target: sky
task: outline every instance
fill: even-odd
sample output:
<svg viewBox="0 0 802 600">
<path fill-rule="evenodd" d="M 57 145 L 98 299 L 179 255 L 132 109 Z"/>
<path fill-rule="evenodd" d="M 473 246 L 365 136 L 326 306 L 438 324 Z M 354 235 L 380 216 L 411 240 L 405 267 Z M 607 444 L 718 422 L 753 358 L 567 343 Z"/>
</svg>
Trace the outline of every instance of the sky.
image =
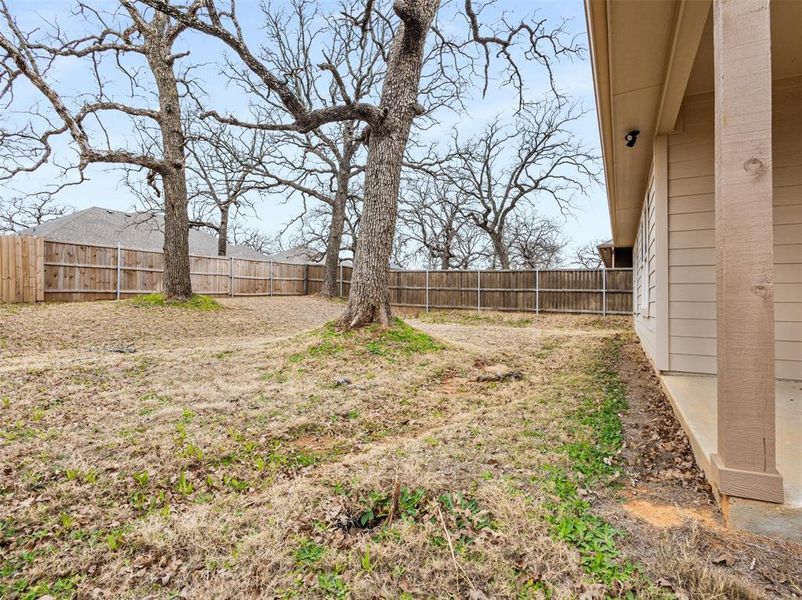
<svg viewBox="0 0 802 600">
<path fill-rule="evenodd" d="M 501 88 L 497 79 L 492 82 L 484 99 L 477 87 L 463 113 L 442 112 L 438 116 L 439 124 L 427 133 L 430 139 L 448 139 L 455 127 L 463 138 L 480 132 L 484 125 L 495 116 L 510 117 L 516 109 L 518 99 L 511 90 Z M 593 184 L 587 196 L 579 199 L 577 208 L 572 215 L 564 216 L 553 202 L 538 200 L 536 208 L 539 213 L 559 220 L 572 248 L 591 241 L 610 238 L 610 227 L 603 184 Z M 193 51 L 188 60 L 204 65 L 199 69 L 209 107 L 247 118 L 247 100 L 226 86 L 219 72 L 219 59 L 226 50 L 220 42 L 191 32 L 181 43 Z M 67 188 L 59 194 L 59 201 L 79 210 L 93 205 L 120 210 L 136 209 L 136 197 L 121 183 L 121 171 L 98 165 L 90 165 L 85 172 L 89 180 L 78 186 Z M 587 114 L 573 125 L 573 134 L 600 155 L 590 59 L 587 50 L 582 57 L 557 64 L 556 73 L 557 87 L 587 110 Z M 499 0 L 493 10 L 507 12 L 518 19 L 534 11 L 554 22 L 566 18 L 568 31 L 587 49 L 587 38 L 583 4 L 581 0 Z M 72 2 L 65 0 L 9 0 L 10 9 L 25 30 L 57 22 L 67 29 L 76 21 L 70 17 Z M 269 233 L 276 233 L 299 212 L 299 202 L 285 202 L 286 198 L 271 196 L 258 203 L 255 214 L 247 217 L 248 224 Z M 76 60 L 61 60 L 48 75 L 50 81 L 66 95 L 77 94 L 94 86 L 85 65 Z M 259 44 L 261 14 L 257 0 L 240 0 L 237 4 L 241 22 L 245 25 L 245 37 L 254 46 Z M 547 91 L 547 81 L 544 70 L 533 62 L 522 64 L 528 98 L 537 99 Z M 15 182 L 17 190 L 33 190 L 58 180 L 59 172 L 50 167 Z M 109 137 L 124 143 L 131 129 L 125 122 L 112 120 L 108 122 Z M 57 161 L 70 161 L 68 140 L 61 140 L 56 146 Z M 15 106 L 37 99 L 35 91 L 21 89 Z M 92 5 L 113 7 L 113 0 L 96 0 Z"/>
</svg>

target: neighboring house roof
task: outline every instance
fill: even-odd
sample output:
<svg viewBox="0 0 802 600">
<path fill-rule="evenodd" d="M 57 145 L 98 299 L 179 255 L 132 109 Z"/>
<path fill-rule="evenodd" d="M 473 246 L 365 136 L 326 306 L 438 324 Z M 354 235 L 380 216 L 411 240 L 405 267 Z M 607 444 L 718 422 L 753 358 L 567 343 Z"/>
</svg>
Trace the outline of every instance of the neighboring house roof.
<svg viewBox="0 0 802 600">
<path fill-rule="evenodd" d="M 268 255 L 267 259 L 278 262 L 297 264 L 315 264 L 321 265 L 325 262 L 318 257 L 319 253 L 305 245 L 299 245 L 279 252 L 274 254 Z"/>
<path fill-rule="evenodd" d="M 603 263 L 606 268 L 612 268 L 612 258 L 614 245 L 612 240 L 609 240 L 595 246 L 599 255 Z"/>
<path fill-rule="evenodd" d="M 91 207 L 44 223 L 20 232 L 25 235 L 36 235 L 52 241 L 81 244 L 90 244 L 104 246 L 115 246 L 119 243 L 124 248 L 162 252 L 163 248 L 163 215 L 147 212 L 135 212 L 129 213 L 97 207 Z M 190 254 L 204 256 L 217 256 L 218 238 L 202 231 L 191 229 L 189 233 L 189 246 Z M 227 245 L 227 255 L 238 258 L 261 260 L 266 260 L 266 256 L 246 246 Z"/>
</svg>

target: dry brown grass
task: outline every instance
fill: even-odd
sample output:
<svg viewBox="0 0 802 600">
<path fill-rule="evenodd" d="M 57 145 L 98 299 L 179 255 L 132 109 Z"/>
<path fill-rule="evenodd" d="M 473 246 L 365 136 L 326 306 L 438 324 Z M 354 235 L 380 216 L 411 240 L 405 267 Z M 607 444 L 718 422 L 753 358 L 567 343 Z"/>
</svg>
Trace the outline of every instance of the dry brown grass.
<svg viewBox="0 0 802 600">
<path fill-rule="evenodd" d="M 446 315 L 410 322 L 433 336 L 442 347 L 434 349 L 388 338 L 374 330 L 341 337 L 322 327 L 342 306 L 311 298 L 224 300 L 227 310 L 194 314 L 178 309 L 138 309 L 121 302 L 1 308 L 0 377 L 0 495 L 0 591 L 86 597 L 353 597 L 357 598 L 466 597 L 472 589 L 489 597 L 573 597 L 603 593 L 573 547 L 555 538 L 549 524 L 550 494 L 544 484 L 550 468 L 572 468 L 562 446 L 587 433 L 573 415 L 582 402 L 601 396 L 591 364 L 604 364 L 612 337 L 628 336 L 626 321 L 553 316 L 511 326 L 506 315 L 480 327 Z M 519 381 L 477 381 L 484 365 L 501 363 L 524 374 Z M 644 597 L 667 597 L 645 574 L 626 585 Z M 379 515 L 396 497 L 421 491 L 421 499 L 406 506 L 402 497 L 390 523 Z M 462 509 L 446 510 L 440 495 L 463 499 Z M 123 355 L 102 350 L 131 343 L 138 352 Z M 359 523 L 372 505 L 379 518 Z"/>
</svg>

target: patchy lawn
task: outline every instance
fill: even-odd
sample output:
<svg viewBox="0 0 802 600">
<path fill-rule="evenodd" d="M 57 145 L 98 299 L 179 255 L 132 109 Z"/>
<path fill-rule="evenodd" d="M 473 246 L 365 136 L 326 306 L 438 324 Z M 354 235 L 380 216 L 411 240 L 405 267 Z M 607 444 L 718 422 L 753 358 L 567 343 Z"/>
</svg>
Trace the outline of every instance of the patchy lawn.
<svg viewBox="0 0 802 600">
<path fill-rule="evenodd" d="M 343 335 L 327 324 L 343 306 L 313 298 L 224 299 L 222 310 L 202 311 L 120 302 L 0 308 L 0 597 L 130 597 L 545 598 L 614 596 L 648 598 L 756 598 L 801 596 L 798 547 L 724 530 L 707 488 L 693 466 L 684 437 L 673 421 L 623 318 L 447 313 L 421 314 L 384 331 L 375 328 Z"/>
</svg>

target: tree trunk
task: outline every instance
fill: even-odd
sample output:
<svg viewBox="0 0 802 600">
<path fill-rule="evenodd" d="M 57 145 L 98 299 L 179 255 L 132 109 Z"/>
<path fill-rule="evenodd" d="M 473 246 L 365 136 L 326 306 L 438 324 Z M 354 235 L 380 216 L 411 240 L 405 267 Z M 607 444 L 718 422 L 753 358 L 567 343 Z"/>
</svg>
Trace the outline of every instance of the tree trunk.
<svg viewBox="0 0 802 600">
<path fill-rule="evenodd" d="M 339 297 L 339 291 L 337 283 L 339 261 L 345 218 L 346 205 L 348 194 L 348 172 L 343 173 L 342 168 L 338 180 L 338 187 L 332 207 L 332 212 L 326 250 L 322 288 L 320 294 L 325 297 Z M 350 164 L 347 169 L 350 171 Z"/>
<path fill-rule="evenodd" d="M 159 122 L 162 138 L 164 158 L 168 166 L 161 174 L 164 188 L 164 267 L 163 284 L 166 297 L 172 299 L 183 300 L 192 296 L 190 272 L 188 239 L 189 229 L 187 206 L 188 202 L 184 155 L 185 139 L 181 121 L 179 94 L 174 73 L 172 69 L 172 58 L 170 49 L 161 44 L 153 43 L 148 52 L 147 58 L 155 79 L 158 90 L 160 109 Z"/>
<path fill-rule="evenodd" d="M 443 270 L 447 270 L 451 267 L 452 251 L 452 247 L 454 240 L 454 235 L 451 222 L 449 221 L 447 225 L 446 239 L 442 253 L 441 263 L 441 267 Z"/>
<path fill-rule="evenodd" d="M 230 205 L 227 203 L 219 207 L 220 211 L 220 225 L 218 231 L 218 256 L 226 256 L 227 250 L 229 211 Z"/>
<path fill-rule="evenodd" d="M 510 269 L 510 262 L 508 249 L 503 239 L 503 233 L 489 233 L 494 251 L 494 263 L 497 262 L 501 269 Z"/>
<path fill-rule="evenodd" d="M 365 193 L 348 305 L 340 320 L 341 325 L 352 328 L 378 322 L 388 327 L 391 321 L 388 287 L 390 258 L 395 230 L 402 161 L 413 118 L 422 110 L 417 102 L 425 41 L 440 0 L 396 0 L 394 9 L 403 22 L 393 40 L 381 100 L 381 106 L 386 115 L 381 125 L 371 128 L 365 174 Z"/>
</svg>

